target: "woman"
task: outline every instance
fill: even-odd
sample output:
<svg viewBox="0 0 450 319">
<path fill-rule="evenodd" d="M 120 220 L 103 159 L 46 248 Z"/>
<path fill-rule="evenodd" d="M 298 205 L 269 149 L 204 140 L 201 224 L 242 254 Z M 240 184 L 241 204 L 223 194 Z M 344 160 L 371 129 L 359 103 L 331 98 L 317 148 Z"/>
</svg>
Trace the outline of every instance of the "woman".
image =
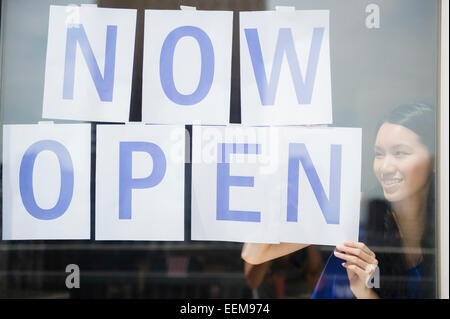
<svg viewBox="0 0 450 319">
<path fill-rule="evenodd" d="M 345 242 L 338 246 L 330 257 L 313 294 L 313 298 L 404 298 L 435 297 L 434 225 L 434 138 L 435 118 L 433 110 L 428 106 L 420 104 L 398 106 L 379 124 L 375 144 L 375 155 L 373 163 L 373 171 L 381 187 L 383 200 L 370 200 L 368 207 L 368 221 L 366 229 L 367 237 L 360 242 Z M 242 251 L 242 258 L 251 264 L 258 264 L 284 255 L 307 246 L 303 244 L 294 244 L 282 243 L 278 245 L 258 244 L 245 244 Z M 371 280 L 376 280 L 372 285 L 367 284 Z M 379 275 L 379 286 L 375 277 Z"/>
</svg>

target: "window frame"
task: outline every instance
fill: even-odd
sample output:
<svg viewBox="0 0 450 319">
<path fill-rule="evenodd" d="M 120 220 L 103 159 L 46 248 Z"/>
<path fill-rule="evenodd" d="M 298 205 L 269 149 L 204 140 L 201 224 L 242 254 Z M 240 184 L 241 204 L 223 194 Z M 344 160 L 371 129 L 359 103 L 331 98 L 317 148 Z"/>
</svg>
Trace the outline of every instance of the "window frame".
<svg viewBox="0 0 450 319">
<path fill-rule="evenodd" d="M 438 126 L 437 135 L 439 150 L 438 164 L 439 172 L 439 178 L 438 182 L 439 188 L 439 273 L 438 279 L 440 288 L 439 293 L 440 298 L 449 299 L 449 203 L 448 199 L 449 187 L 449 149 L 448 145 L 449 135 L 449 87 L 449 46 L 446 40 L 449 36 L 449 2 L 445 0 L 440 0 L 440 13 L 441 17 L 440 26 L 441 33 L 440 38 L 440 92 L 438 110 Z"/>
</svg>

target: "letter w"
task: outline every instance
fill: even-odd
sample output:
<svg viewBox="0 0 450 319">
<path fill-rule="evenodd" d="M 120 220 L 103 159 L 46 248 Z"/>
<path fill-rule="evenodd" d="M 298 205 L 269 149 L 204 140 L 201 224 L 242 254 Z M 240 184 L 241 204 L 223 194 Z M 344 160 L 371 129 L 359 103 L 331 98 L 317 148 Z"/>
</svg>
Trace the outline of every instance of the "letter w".
<svg viewBox="0 0 450 319">
<path fill-rule="evenodd" d="M 76 57 L 76 44 L 78 43 L 87 65 L 101 101 L 106 102 L 111 102 L 113 95 L 114 78 L 116 49 L 117 25 L 108 25 L 107 28 L 105 53 L 104 76 L 102 77 L 98 64 L 94 56 L 93 52 L 86 35 L 83 25 L 79 24 L 70 24 L 67 29 L 65 64 L 63 91 L 63 99 L 73 99 Z"/>
<path fill-rule="evenodd" d="M 285 51 L 289 66 L 297 98 L 298 104 L 311 104 L 312 95 L 320 51 L 324 30 L 323 26 L 322 28 L 314 28 L 308 62 L 305 80 L 303 81 L 302 75 L 296 53 L 292 33 L 290 28 L 280 28 L 278 36 L 271 74 L 269 83 L 267 80 L 265 68 L 257 29 L 252 28 L 244 29 L 251 58 L 262 105 L 273 105 L 278 85 L 283 57 Z"/>
</svg>

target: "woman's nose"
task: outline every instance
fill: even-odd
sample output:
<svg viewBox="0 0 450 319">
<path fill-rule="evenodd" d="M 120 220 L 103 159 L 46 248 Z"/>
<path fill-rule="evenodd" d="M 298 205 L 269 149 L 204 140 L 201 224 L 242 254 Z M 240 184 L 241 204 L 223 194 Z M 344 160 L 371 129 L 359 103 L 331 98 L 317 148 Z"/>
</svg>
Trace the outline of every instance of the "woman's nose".
<svg viewBox="0 0 450 319">
<path fill-rule="evenodd" d="M 381 168 L 382 173 L 386 174 L 389 173 L 395 173 L 396 170 L 395 159 L 392 158 L 394 157 L 387 155 L 389 156 L 385 156 L 382 163 Z"/>
</svg>

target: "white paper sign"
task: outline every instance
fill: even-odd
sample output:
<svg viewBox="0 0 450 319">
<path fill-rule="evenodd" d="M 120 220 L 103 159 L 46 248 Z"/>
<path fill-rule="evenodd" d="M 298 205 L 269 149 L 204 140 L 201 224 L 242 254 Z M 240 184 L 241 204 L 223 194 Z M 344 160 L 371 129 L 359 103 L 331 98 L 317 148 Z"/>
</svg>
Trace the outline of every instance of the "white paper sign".
<svg viewBox="0 0 450 319">
<path fill-rule="evenodd" d="M 172 10 L 145 10 L 145 21 L 143 75 L 143 82 L 142 121 L 147 123 L 168 124 L 189 124 L 196 123 L 225 125 L 229 123 L 231 80 L 231 69 L 233 13 L 224 11 Z"/>
<path fill-rule="evenodd" d="M 345 240 L 358 240 L 361 157 L 361 129 L 340 128 L 246 128 L 194 127 L 193 136 L 192 207 L 192 240 L 215 240 L 268 243 L 289 242 L 329 245 L 335 245 Z M 257 151 L 251 147 L 257 143 Z"/>
<path fill-rule="evenodd" d="M 183 126 L 167 126 L 133 125 L 97 125 L 96 203 L 96 231 L 95 236 L 97 240 L 168 240 L 175 241 L 184 240 L 184 166 L 185 138 Z"/>
<path fill-rule="evenodd" d="M 277 129 L 265 128 L 244 128 L 239 126 L 221 127 L 193 126 L 192 177 L 192 192 L 191 239 L 196 240 L 212 240 L 225 241 L 278 243 L 279 209 L 280 205 L 279 174 L 276 169 L 278 156 L 277 139 L 271 139 L 271 134 L 277 135 Z"/>
<path fill-rule="evenodd" d="M 337 245 L 346 240 L 358 241 L 360 204 L 361 158 L 361 129 L 357 128 L 280 128 L 280 148 L 282 189 L 281 201 L 282 223 L 280 229 L 280 242 L 291 242 L 324 245 Z"/>
<path fill-rule="evenodd" d="M 43 118 L 95 121 L 120 122 L 125 122 L 129 120 L 130 103 L 135 41 L 136 9 L 114 9 L 83 6 L 50 6 L 50 10 L 43 106 Z"/>
<path fill-rule="evenodd" d="M 90 136 L 91 132 L 89 124 L 40 124 L 38 125 L 4 125 L 3 130 L 3 226 L 2 239 L 7 240 L 64 239 L 90 239 Z"/>
<path fill-rule="evenodd" d="M 332 110 L 329 35 L 329 10 L 299 11 L 285 11 L 240 12 L 240 51 L 242 123 L 246 125 L 287 125 L 310 124 L 332 124 Z"/>
</svg>

